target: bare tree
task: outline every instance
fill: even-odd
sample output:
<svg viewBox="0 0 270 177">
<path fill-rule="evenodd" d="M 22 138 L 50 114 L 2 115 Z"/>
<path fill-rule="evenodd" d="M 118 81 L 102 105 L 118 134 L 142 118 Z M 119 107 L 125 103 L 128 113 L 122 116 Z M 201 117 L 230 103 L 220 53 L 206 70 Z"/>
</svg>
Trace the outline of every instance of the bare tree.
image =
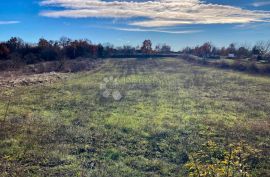
<svg viewBox="0 0 270 177">
<path fill-rule="evenodd" d="M 142 47 L 141 48 L 142 53 L 147 54 L 151 54 L 152 52 L 152 44 L 151 40 L 145 40 L 143 43 Z"/>
<path fill-rule="evenodd" d="M 242 47 L 241 45 L 237 51 L 237 56 L 240 58 L 244 58 L 249 57 L 251 52 L 250 51 L 246 46 L 242 45 Z"/>
<path fill-rule="evenodd" d="M 260 41 L 253 47 L 252 51 L 253 55 L 257 55 L 257 59 L 259 60 L 264 59 L 268 59 L 270 54 L 270 41 L 264 42 L 265 41 Z"/>
<path fill-rule="evenodd" d="M 236 45 L 233 43 L 231 43 L 227 49 L 227 52 L 231 54 L 235 54 L 236 52 Z"/>
<path fill-rule="evenodd" d="M 61 37 L 59 41 L 60 47 L 64 48 L 65 47 L 69 45 L 72 40 L 70 38 L 66 37 Z"/>
<path fill-rule="evenodd" d="M 211 55 L 212 49 L 213 48 L 210 42 L 207 42 L 205 43 L 200 47 L 201 53 L 203 57 L 209 57 Z"/>
<path fill-rule="evenodd" d="M 166 53 L 170 53 L 171 51 L 171 47 L 169 45 L 165 44 L 161 44 L 157 45 L 155 49 L 157 51 L 155 52 L 166 54 Z"/>
</svg>

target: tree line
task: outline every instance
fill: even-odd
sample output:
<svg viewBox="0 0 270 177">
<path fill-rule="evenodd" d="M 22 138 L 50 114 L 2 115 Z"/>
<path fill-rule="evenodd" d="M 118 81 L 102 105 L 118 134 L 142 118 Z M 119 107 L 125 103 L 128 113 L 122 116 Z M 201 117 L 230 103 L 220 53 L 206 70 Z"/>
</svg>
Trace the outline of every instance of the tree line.
<svg viewBox="0 0 270 177">
<path fill-rule="evenodd" d="M 216 59 L 221 58 L 219 57 L 224 56 L 228 58 L 245 59 L 247 58 L 255 60 L 262 60 L 269 61 L 270 63 L 270 41 L 265 42 L 263 41 L 259 41 L 261 42 L 257 42 L 254 46 L 242 45 L 237 46 L 237 45 L 233 43 L 231 44 L 227 47 L 223 47 L 219 48 L 213 45 L 209 42 L 207 42 L 201 45 L 191 48 L 193 47 L 188 47 L 184 48 L 181 52 L 185 54 L 190 54 L 207 59 L 212 59 L 210 58 Z"/>
<path fill-rule="evenodd" d="M 79 57 L 83 57 L 92 59 L 113 57 L 114 56 L 132 56 L 138 54 L 150 55 L 151 54 L 165 54 L 171 52 L 171 47 L 166 44 L 160 44 L 155 47 L 155 49 L 152 49 L 152 44 L 151 40 L 145 40 L 141 46 L 134 47 L 127 45 L 120 47 L 115 47 L 110 44 L 94 44 L 88 39 L 73 40 L 67 37 L 63 37 L 55 41 L 51 40 L 47 40 L 43 38 L 39 39 L 38 43 L 33 44 L 25 42 L 20 38 L 16 37 L 12 37 L 12 38 L 4 42 L 0 42 L 0 60 L 10 60 L 27 64 L 32 64 L 45 61 L 52 61 L 68 59 L 75 59 Z"/>
<path fill-rule="evenodd" d="M 170 54 L 172 53 L 170 45 L 164 44 L 158 44 L 157 46 L 153 47 L 151 40 L 144 40 L 141 46 L 134 47 L 129 45 L 125 45 L 121 47 L 115 47 L 110 44 L 94 44 L 88 39 L 73 40 L 64 36 L 58 40 L 48 40 L 41 38 L 36 44 L 24 42 L 20 37 L 13 37 L 8 40 L 0 43 L 0 60 L 9 60 L 19 64 L 33 64 L 46 61 L 62 61 L 68 59 L 75 59 L 80 57 L 92 59 L 116 57 L 128 57 L 162 55 Z M 259 42 L 253 46 L 231 44 L 227 47 L 218 48 L 209 42 L 203 44 L 195 47 L 187 47 L 177 53 L 193 55 L 208 59 L 217 59 L 221 57 L 243 59 L 247 58 L 257 60 L 264 60 L 270 62 L 270 41 L 266 42 Z"/>
</svg>

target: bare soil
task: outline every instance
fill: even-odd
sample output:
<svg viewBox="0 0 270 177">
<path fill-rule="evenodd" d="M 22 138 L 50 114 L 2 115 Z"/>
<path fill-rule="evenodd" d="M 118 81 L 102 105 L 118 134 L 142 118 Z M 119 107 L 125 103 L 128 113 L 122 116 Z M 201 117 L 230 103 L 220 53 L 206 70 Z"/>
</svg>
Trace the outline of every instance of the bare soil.
<svg viewBox="0 0 270 177">
<path fill-rule="evenodd" d="M 83 71 L 89 71 L 95 69 L 101 65 L 104 62 L 100 60 L 77 59 L 75 60 L 67 60 L 64 64 L 57 61 L 49 62 L 44 62 L 36 64 L 28 65 L 23 66 L 19 68 L 7 68 L 4 70 L 0 71 L 0 87 L 6 87 L 27 86 L 37 84 L 53 83 L 57 81 L 66 79 L 68 77 L 68 73 L 73 73 Z"/>
</svg>

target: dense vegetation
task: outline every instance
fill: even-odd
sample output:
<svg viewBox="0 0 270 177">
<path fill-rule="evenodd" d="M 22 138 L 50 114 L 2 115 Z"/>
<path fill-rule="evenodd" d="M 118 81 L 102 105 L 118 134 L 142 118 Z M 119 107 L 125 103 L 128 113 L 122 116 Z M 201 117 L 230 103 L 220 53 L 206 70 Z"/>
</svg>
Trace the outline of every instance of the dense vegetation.
<svg viewBox="0 0 270 177">
<path fill-rule="evenodd" d="M 46 61 L 62 61 L 66 59 L 74 59 L 82 57 L 93 59 L 98 58 L 123 57 L 137 57 L 141 55 L 148 55 L 169 54 L 173 53 L 170 46 L 166 44 L 160 44 L 153 48 L 151 40 L 145 40 L 141 46 L 134 47 L 130 46 L 116 47 L 110 44 L 94 44 L 89 40 L 85 39 L 81 40 L 72 40 L 66 37 L 62 37 L 60 40 L 54 41 L 49 41 L 43 38 L 40 39 L 37 44 L 32 44 L 24 42 L 23 40 L 17 37 L 12 37 L 10 40 L 0 43 L 0 60 L 6 60 L 10 59 L 19 65 L 22 64 L 31 64 Z M 255 46 L 251 47 L 247 45 L 236 46 L 235 44 L 230 44 L 227 48 L 225 47 L 220 48 L 216 47 L 209 42 L 205 43 L 201 46 L 197 46 L 193 48 L 187 47 L 180 51 L 175 53 L 190 54 L 207 59 L 219 59 L 222 57 L 234 59 L 249 59 L 257 61 L 262 60 L 266 62 L 270 62 L 270 41 L 268 42 L 258 42 Z"/>
<path fill-rule="evenodd" d="M 254 176 L 263 177 L 270 174 L 269 163 L 270 126 L 269 122 L 270 108 L 270 81 L 269 77 L 253 76 L 236 72 L 198 66 L 181 59 L 168 59 L 142 60 L 127 59 L 123 60 L 106 60 L 102 66 L 93 71 L 74 74 L 66 81 L 47 85 L 22 87 L 11 89 L 1 88 L 0 107 L 1 122 L 0 135 L 0 176 L 148 176 L 214 176 L 235 177 Z M 111 81 L 110 76 L 117 78 L 117 84 L 108 88 L 119 90 L 123 97 L 118 102 L 111 97 L 105 98 L 100 84 Z"/>
<path fill-rule="evenodd" d="M 226 47 L 219 48 L 213 45 L 209 42 L 202 44 L 204 45 L 193 47 L 194 48 L 188 47 L 184 48 L 181 52 L 181 57 L 186 60 L 194 63 L 198 63 L 203 65 L 212 66 L 224 69 L 230 69 L 239 71 L 244 72 L 260 74 L 265 74 L 270 75 L 270 41 L 266 42 L 261 41 L 252 47 L 248 45 L 237 45 L 233 43 Z"/>
<path fill-rule="evenodd" d="M 221 58 L 221 56 L 233 59 L 251 59 L 256 61 L 257 60 L 264 60 L 270 62 L 270 41 L 266 42 L 260 41 L 261 42 L 257 42 L 257 44 L 252 47 L 248 45 L 241 45 L 237 46 L 237 45 L 233 43 L 226 47 L 219 48 L 213 45 L 209 42 L 204 43 L 203 45 L 194 47 L 195 48 L 188 47 L 184 48 L 181 53 L 188 54 L 192 54 L 196 56 L 203 57 L 201 58 L 217 59 Z"/>
<path fill-rule="evenodd" d="M 127 57 L 132 56 L 136 54 L 142 54 L 147 55 L 155 53 L 156 54 L 170 53 L 171 49 L 168 45 L 164 44 L 156 46 L 156 50 L 152 50 L 152 43 L 149 39 L 144 41 L 141 47 L 136 48 L 131 46 L 126 46 L 114 48 L 113 45 L 107 44 L 103 45 L 99 44 L 92 44 L 90 40 L 85 39 L 81 40 L 72 40 L 68 38 L 64 37 L 57 41 L 47 40 L 43 38 L 40 39 L 37 44 L 32 44 L 24 42 L 23 40 L 17 37 L 12 37 L 11 39 L 5 42 L 0 43 L 0 60 L 11 60 L 19 65 L 24 64 L 32 64 L 45 61 L 56 61 L 68 59 L 74 59 L 82 57 L 93 59 L 98 58 L 107 58 L 115 56 L 122 56 Z"/>
</svg>

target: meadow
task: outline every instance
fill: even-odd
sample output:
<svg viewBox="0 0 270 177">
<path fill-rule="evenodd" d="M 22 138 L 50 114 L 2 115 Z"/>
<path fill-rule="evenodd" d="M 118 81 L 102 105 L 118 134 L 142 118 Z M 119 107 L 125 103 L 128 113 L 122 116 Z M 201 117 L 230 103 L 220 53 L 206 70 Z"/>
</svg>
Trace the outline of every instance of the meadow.
<svg viewBox="0 0 270 177">
<path fill-rule="evenodd" d="M 270 152 L 270 77 L 248 74 L 234 71 L 202 66 L 179 59 L 169 58 L 161 59 L 116 59 L 106 60 L 97 68 L 91 71 L 70 74 L 67 80 L 50 84 L 41 85 L 23 86 L 6 89 L 1 87 L 0 102 L 1 127 L 0 132 L 0 176 L 139 176 L 253 176 L 264 177 L 270 174 L 269 162 Z"/>
</svg>

